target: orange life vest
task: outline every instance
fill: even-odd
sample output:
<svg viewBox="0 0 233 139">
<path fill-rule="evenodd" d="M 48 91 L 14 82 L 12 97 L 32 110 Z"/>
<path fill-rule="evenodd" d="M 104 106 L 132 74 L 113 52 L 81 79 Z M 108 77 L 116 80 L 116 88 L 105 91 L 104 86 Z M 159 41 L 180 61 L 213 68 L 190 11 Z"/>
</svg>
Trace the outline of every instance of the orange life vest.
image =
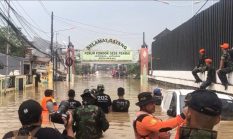
<svg viewBox="0 0 233 139">
<path fill-rule="evenodd" d="M 48 111 L 47 107 L 46 106 L 46 105 L 48 101 L 55 102 L 54 98 L 52 97 L 44 97 L 41 102 L 42 110 L 44 111 Z M 57 111 L 58 110 L 58 106 L 56 105 L 54 105 L 54 111 Z"/>
</svg>

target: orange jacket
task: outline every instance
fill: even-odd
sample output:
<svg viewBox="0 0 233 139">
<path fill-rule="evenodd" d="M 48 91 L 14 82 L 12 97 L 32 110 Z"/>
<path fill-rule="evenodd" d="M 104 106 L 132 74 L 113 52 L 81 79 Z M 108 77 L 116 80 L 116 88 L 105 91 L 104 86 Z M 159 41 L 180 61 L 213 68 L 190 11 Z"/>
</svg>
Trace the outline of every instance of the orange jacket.
<svg viewBox="0 0 233 139">
<path fill-rule="evenodd" d="M 163 139 L 169 138 L 169 133 L 165 131 L 171 130 L 171 129 L 176 127 L 182 123 L 184 122 L 184 118 L 183 120 L 179 115 L 174 118 L 169 119 L 165 121 L 161 121 L 161 120 L 153 116 L 152 115 L 141 111 L 141 112 L 138 113 L 137 116 L 138 117 L 143 114 L 147 114 L 143 119 L 139 120 L 136 121 L 135 126 L 135 133 L 136 139 L 140 139 L 144 137 L 146 139 L 154 139 L 165 138 Z M 164 132 L 161 132 L 162 131 Z"/>
<path fill-rule="evenodd" d="M 46 105 L 48 101 L 55 102 L 54 98 L 52 97 L 44 97 L 41 102 L 42 110 L 44 111 L 48 111 L 47 107 L 46 106 Z M 54 110 L 57 111 L 58 107 L 57 105 L 54 105 Z"/>
</svg>

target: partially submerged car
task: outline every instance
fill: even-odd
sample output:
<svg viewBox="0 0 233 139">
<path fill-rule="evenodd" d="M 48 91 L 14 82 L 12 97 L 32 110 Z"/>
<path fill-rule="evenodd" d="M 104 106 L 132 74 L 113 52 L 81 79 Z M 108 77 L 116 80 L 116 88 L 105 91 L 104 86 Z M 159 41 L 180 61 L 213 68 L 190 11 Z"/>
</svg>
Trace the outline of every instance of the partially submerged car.
<svg viewBox="0 0 233 139">
<path fill-rule="evenodd" d="M 183 108 L 185 104 L 184 102 L 185 98 L 185 96 L 189 93 L 193 92 L 195 90 L 179 89 L 175 89 L 173 90 L 167 90 L 163 95 L 163 100 L 161 106 L 163 111 L 166 111 L 168 116 L 170 116 L 175 117 L 176 115 L 181 113 Z M 216 92 L 217 96 L 221 99 L 222 103 L 222 110 L 221 119 L 224 120 L 233 120 L 233 96 L 225 94 L 223 94 Z"/>
</svg>

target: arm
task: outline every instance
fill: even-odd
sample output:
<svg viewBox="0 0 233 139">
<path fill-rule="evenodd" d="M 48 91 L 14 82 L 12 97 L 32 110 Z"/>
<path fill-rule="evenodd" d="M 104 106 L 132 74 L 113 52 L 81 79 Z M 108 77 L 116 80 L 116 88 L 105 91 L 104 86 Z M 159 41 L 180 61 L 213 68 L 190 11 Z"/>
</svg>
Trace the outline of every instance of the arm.
<svg viewBox="0 0 233 139">
<path fill-rule="evenodd" d="M 161 121 L 158 119 L 153 118 L 155 117 L 150 116 L 146 116 L 142 121 L 142 123 L 146 129 L 154 132 L 162 132 L 166 131 L 171 130 L 171 129 L 176 127 L 184 122 L 184 119 L 179 115 L 174 118 L 169 119 L 165 121 Z"/>
</svg>

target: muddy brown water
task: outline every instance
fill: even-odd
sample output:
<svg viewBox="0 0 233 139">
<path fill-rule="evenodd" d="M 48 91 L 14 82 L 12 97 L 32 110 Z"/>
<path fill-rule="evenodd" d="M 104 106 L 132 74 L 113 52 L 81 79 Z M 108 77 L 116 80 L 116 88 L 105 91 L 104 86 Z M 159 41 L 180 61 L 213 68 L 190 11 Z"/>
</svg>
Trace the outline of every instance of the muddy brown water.
<svg viewBox="0 0 233 139">
<path fill-rule="evenodd" d="M 128 113 L 120 113 L 112 112 L 106 115 L 110 123 L 110 127 L 104 134 L 104 139 L 134 139 L 134 135 L 133 131 L 132 122 L 135 117 L 135 113 L 139 108 L 134 104 L 138 101 L 137 96 L 140 91 L 140 81 L 133 79 L 120 79 L 112 78 L 107 75 L 101 76 L 91 77 L 87 79 L 77 78 L 75 79 L 75 83 L 71 84 L 71 88 L 76 91 L 76 99 L 81 101 L 80 95 L 84 89 L 89 88 L 95 88 L 99 83 L 104 84 L 105 88 L 105 92 L 111 96 L 112 100 L 117 98 L 116 91 L 118 87 L 124 87 L 126 92 L 125 97 L 127 99 L 129 99 L 131 104 Z M 43 96 L 43 92 L 47 87 L 41 87 L 37 90 L 33 89 L 34 88 L 29 88 L 22 92 L 13 92 L 6 95 L 0 95 L 0 138 L 2 138 L 5 133 L 9 131 L 19 129 L 20 125 L 17 112 L 18 108 L 22 101 L 26 100 L 31 98 L 37 100 L 39 103 Z M 221 121 L 215 128 L 218 132 L 218 139 L 233 139 L 233 121 Z M 68 87 L 66 82 L 57 82 L 55 85 L 56 90 L 55 94 L 58 102 L 67 99 L 67 93 Z M 153 114 L 162 119 L 166 119 L 168 118 L 165 112 L 162 112 L 160 107 L 156 105 L 156 112 Z M 149 83 L 149 87 L 151 90 L 159 85 L 153 83 Z M 64 126 L 55 123 L 56 128 L 62 130 Z M 158 86 L 166 89 L 170 89 L 166 86 Z M 46 126 L 53 127 L 53 124 L 45 125 Z M 171 131 L 174 137 L 175 130 Z"/>
</svg>

